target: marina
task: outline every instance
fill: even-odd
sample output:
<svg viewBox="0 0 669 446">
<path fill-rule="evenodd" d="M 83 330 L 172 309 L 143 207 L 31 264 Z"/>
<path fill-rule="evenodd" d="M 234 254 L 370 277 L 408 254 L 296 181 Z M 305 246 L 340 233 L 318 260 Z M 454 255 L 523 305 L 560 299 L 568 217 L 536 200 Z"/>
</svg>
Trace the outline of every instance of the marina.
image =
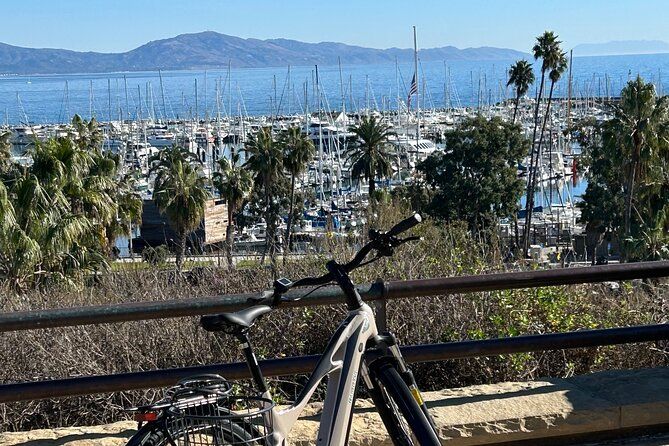
<svg viewBox="0 0 669 446">
<path fill-rule="evenodd" d="M 414 181 L 418 164 L 432 154 L 449 150 L 443 143 L 444 135 L 465 119 L 481 114 L 487 117 L 499 116 L 510 121 L 515 101 L 508 100 L 489 106 L 449 108 L 410 108 L 403 98 L 397 98 L 400 110 L 359 110 L 347 113 L 344 102 L 340 110 L 321 109 L 316 111 L 289 115 L 223 117 L 220 107 L 202 119 L 165 120 L 148 117 L 141 120 L 113 120 L 100 123 L 104 137 L 102 149 L 119 155 L 123 162 L 122 173 L 134 172 L 137 177 L 136 187 L 147 204 L 152 198 L 154 176 L 150 171 L 149 159 L 163 148 L 175 145 L 187 148 L 202 164 L 204 175 L 210 178 L 217 169 L 217 161 L 238 152 L 245 161 L 244 144 L 262 128 L 270 128 L 275 135 L 295 126 L 313 142 L 316 152 L 307 169 L 296 181 L 296 189 L 312 199 L 305 200 L 303 218 L 293 229 L 300 250 L 308 251 L 313 243 L 326 233 L 355 233 L 364 223 L 364 211 L 369 203 L 369 183 L 353 179 L 347 153 L 357 140 L 351 129 L 364 116 L 373 116 L 390 127 L 392 134 L 388 141 L 392 175 L 376 184 L 377 188 L 390 191 Z M 580 147 L 564 133 L 568 119 L 575 121 L 588 116 L 600 121 L 607 118 L 609 98 L 555 99 L 543 152 L 540 157 L 534 212 L 531 223 L 532 251 L 537 261 L 546 260 L 561 250 L 573 250 L 573 260 L 587 260 L 584 227 L 579 221 L 580 213 L 576 204 L 585 187 L 584 172 L 578 171 Z M 6 126 L 11 131 L 15 157 L 22 163 L 30 163 L 30 146 L 32 141 L 73 134 L 73 128 L 68 124 Z M 239 231 L 235 237 L 235 249 L 241 253 L 261 252 L 265 245 L 266 223 L 261 221 Z M 146 245 L 173 244 L 175 236 L 162 229 L 163 237 L 149 236 L 148 222 L 141 228 L 135 228 L 134 250 L 138 252 Z M 522 100 L 519 107 L 518 120 L 526 136 L 531 137 L 533 100 Z M 511 218 L 500 221 L 500 235 L 511 245 L 518 229 L 522 234 L 524 211 L 520 210 L 517 228 Z M 217 237 L 190 243 L 193 252 L 213 253 L 224 240 L 223 230 Z M 121 256 L 130 256 L 128 240 L 122 239 L 116 242 Z M 525 178 L 530 160 L 526 160 L 518 166 L 518 176 Z M 285 218 L 279 224 L 279 234 L 283 234 L 287 222 Z M 526 204 L 524 196 L 519 204 L 521 208 Z M 156 225 L 154 211 L 150 225 Z"/>
<path fill-rule="evenodd" d="M 302 252 L 313 251 L 325 234 L 357 234 L 365 224 L 365 211 L 369 205 L 370 182 L 353 177 L 349 150 L 358 142 L 352 130 L 365 117 L 373 117 L 391 130 L 387 142 L 391 174 L 374 184 L 375 188 L 389 192 L 417 181 L 417 166 L 433 154 L 447 152 L 443 137 L 465 120 L 477 116 L 515 121 L 529 140 L 533 137 L 536 87 L 521 98 L 516 109 L 513 89 L 508 84 L 508 64 L 501 61 L 420 61 L 416 54 L 413 67 L 397 61 L 393 66 L 326 66 L 248 69 L 234 69 L 229 65 L 221 70 L 25 76 L 11 76 L 0 79 L 0 94 L 14 88 L 14 95 L 0 95 L 0 107 L 4 105 L 4 131 L 10 131 L 14 158 L 21 164 L 31 164 L 29 148 L 34 141 L 74 134 L 68 119 L 75 112 L 86 119 L 95 118 L 103 131 L 102 149 L 118 155 L 122 161 L 121 174 L 133 173 L 136 188 L 146 204 L 152 202 L 155 174 L 151 172 L 150 158 L 172 145 L 186 148 L 201 164 L 203 174 L 210 180 L 219 168 L 218 161 L 238 153 L 240 165 L 247 160 L 245 145 L 265 127 L 276 137 L 295 127 L 312 142 L 316 153 L 296 180 L 296 191 L 301 194 L 303 213 L 291 230 L 297 241 L 294 248 Z M 606 259 L 617 254 L 615 247 L 596 248 L 581 221 L 578 203 L 588 184 L 579 159 L 582 150 L 566 129 L 585 117 L 600 123 L 611 117 L 611 105 L 618 100 L 613 95 L 633 76 L 633 69 L 651 79 L 659 93 L 665 88 L 663 72 L 669 72 L 669 55 L 647 55 L 570 58 L 569 76 L 562 76 L 551 91 L 553 104 L 544 134 L 534 137 L 543 141 L 537 161 L 527 156 L 517 167 L 517 175 L 527 184 L 529 171 L 535 171 L 535 188 L 527 235 L 530 241 L 528 253 L 537 262 L 591 261 L 596 257 Z M 155 211 L 141 227 L 133 228 L 133 243 L 123 236 L 115 245 L 121 257 L 132 257 L 146 246 L 173 245 L 178 237 L 167 229 L 169 223 Z M 266 247 L 267 222 L 261 219 L 235 233 L 235 252 L 247 254 L 262 253 Z M 520 197 L 517 216 L 500 220 L 498 232 L 505 247 L 514 252 L 525 233 L 527 194 Z M 220 229 L 217 237 L 205 236 L 206 218 L 200 231 L 189 242 L 189 253 L 215 253 L 225 242 L 224 230 Z M 288 216 L 284 215 L 277 223 L 276 245 L 281 253 Z M 218 213 L 226 214 L 225 205 L 210 186 L 210 193 L 220 206 Z M 608 72 L 589 73 L 592 66 L 606 65 Z M 409 72 L 420 74 L 410 81 Z"/>
</svg>

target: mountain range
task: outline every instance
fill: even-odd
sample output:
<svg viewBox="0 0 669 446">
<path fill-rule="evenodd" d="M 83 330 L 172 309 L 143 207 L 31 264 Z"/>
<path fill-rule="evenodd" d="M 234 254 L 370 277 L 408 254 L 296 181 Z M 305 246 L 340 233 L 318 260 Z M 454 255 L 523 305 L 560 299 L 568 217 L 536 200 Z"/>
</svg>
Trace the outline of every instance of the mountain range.
<svg viewBox="0 0 669 446">
<path fill-rule="evenodd" d="M 213 69 L 225 67 L 230 63 L 234 68 L 264 67 L 295 65 L 336 65 L 339 58 L 343 64 L 370 64 L 404 62 L 412 60 L 414 50 L 397 48 L 377 49 L 332 42 L 308 43 L 285 39 L 275 39 L 263 40 L 251 38 L 246 39 L 209 31 L 193 34 L 184 34 L 171 38 L 153 41 L 124 53 L 79 52 L 61 49 L 45 49 L 26 48 L 0 43 L 0 74 L 53 74 L 134 71 L 203 69 Z M 420 57 L 422 61 L 439 60 L 511 60 L 529 56 L 513 49 L 486 47 L 459 49 L 453 46 L 420 49 Z"/>
<path fill-rule="evenodd" d="M 623 41 L 613 41 L 602 43 L 592 43 L 577 45 L 574 49 L 574 55 L 583 56 L 627 55 L 632 54 L 646 54 L 669 53 L 669 43 L 658 40 L 627 40 Z"/>
</svg>

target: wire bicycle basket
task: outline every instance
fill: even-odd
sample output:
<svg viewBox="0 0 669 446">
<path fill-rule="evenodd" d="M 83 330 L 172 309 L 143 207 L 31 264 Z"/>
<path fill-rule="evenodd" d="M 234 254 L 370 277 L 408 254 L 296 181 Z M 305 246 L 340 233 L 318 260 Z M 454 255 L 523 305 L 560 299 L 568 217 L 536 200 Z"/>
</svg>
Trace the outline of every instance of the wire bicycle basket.
<svg viewBox="0 0 669 446">
<path fill-rule="evenodd" d="M 166 429 L 174 446 L 231 446 L 250 445 L 254 446 L 269 445 L 273 432 L 272 409 L 275 405 L 271 400 L 254 396 L 238 396 L 227 394 L 222 394 L 211 399 L 205 404 L 190 404 L 186 402 L 179 402 L 166 409 L 169 415 L 166 419 Z"/>
</svg>

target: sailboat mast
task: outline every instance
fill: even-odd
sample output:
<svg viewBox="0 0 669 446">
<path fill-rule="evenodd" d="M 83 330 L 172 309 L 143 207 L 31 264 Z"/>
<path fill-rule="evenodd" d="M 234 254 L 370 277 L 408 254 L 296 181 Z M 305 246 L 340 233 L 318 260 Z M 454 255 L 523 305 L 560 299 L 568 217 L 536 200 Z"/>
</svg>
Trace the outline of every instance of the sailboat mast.
<svg viewBox="0 0 669 446">
<path fill-rule="evenodd" d="M 273 93 L 274 115 L 274 119 L 275 121 L 278 117 L 279 109 L 278 111 L 277 93 L 277 89 L 276 74 L 274 74 L 273 77 Z"/>
<path fill-rule="evenodd" d="M 69 119 L 69 85 L 67 79 L 65 82 L 65 122 L 67 123 Z"/>
<path fill-rule="evenodd" d="M 126 114 L 128 119 L 130 119 L 129 100 L 128 93 L 127 78 L 124 74 L 123 79 L 124 77 L 124 86 L 125 100 Z"/>
<path fill-rule="evenodd" d="M 323 177 L 323 143 L 322 124 L 321 103 L 321 99 L 318 68 L 316 64 L 315 69 L 315 78 L 316 82 L 315 86 L 318 97 L 318 108 L 319 130 L 319 157 L 318 161 L 319 171 L 319 179 L 320 191 L 321 205 L 324 200 Z"/>
<path fill-rule="evenodd" d="M 292 83 L 291 76 L 291 68 L 289 64 L 288 66 L 287 79 L 287 90 L 288 88 L 287 97 L 287 115 L 291 117 L 292 107 L 292 98 L 291 81 Z"/>
<path fill-rule="evenodd" d="M 111 83 L 109 77 L 108 80 L 108 114 L 109 122 L 113 121 L 112 120 L 112 108 L 111 101 Z"/>
<path fill-rule="evenodd" d="M 343 83 L 342 69 L 341 64 L 341 60 L 339 56 L 338 59 L 339 76 L 340 84 L 340 92 L 342 108 L 342 111 L 344 119 L 346 118 L 345 105 L 345 95 Z"/>
<path fill-rule="evenodd" d="M 568 85 L 568 94 L 567 107 L 566 116 L 567 128 L 570 128 L 571 112 L 572 88 L 572 70 L 573 52 L 573 48 L 570 52 L 569 66 Z"/>
<path fill-rule="evenodd" d="M 396 108 L 397 118 L 396 122 L 398 127 L 401 126 L 401 115 L 400 111 L 401 107 L 400 102 L 400 90 L 399 69 L 398 60 L 395 56 L 395 70 L 396 92 Z"/>
<path fill-rule="evenodd" d="M 416 141 L 420 140 L 420 106 L 419 81 L 418 68 L 417 45 L 416 26 L 413 26 L 414 48 L 414 69 L 416 84 L 416 115 L 417 119 L 416 130 Z"/>
<path fill-rule="evenodd" d="M 228 87 L 228 118 L 231 119 L 232 117 L 231 110 L 232 112 L 232 103 L 231 82 L 231 60 L 229 60 L 227 73 Z"/>
<path fill-rule="evenodd" d="M 196 77 L 194 81 L 195 97 L 195 119 L 196 125 L 198 122 L 198 86 L 197 79 Z"/>
<path fill-rule="evenodd" d="M 93 85 L 92 78 L 89 82 L 89 119 L 93 119 Z"/>
<path fill-rule="evenodd" d="M 138 103 L 139 105 L 137 113 L 138 113 L 138 119 L 141 124 L 142 120 L 142 105 L 141 88 L 139 84 L 137 85 L 138 97 Z"/>
<path fill-rule="evenodd" d="M 163 118 L 167 120 L 166 109 L 165 99 L 165 95 L 162 75 L 161 70 L 159 70 L 159 74 L 161 93 L 161 97 L 163 112 Z"/>
</svg>

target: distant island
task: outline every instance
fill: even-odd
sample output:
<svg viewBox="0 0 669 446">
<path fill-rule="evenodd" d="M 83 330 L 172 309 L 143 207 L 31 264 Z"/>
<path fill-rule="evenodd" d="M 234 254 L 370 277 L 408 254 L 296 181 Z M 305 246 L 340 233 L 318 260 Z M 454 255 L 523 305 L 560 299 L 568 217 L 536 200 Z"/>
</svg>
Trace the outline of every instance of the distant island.
<svg viewBox="0 0 669 446">
<path fill-rule="evenodd" d="M 604 43 L 588 43 L 575 46 L 573 50 L 575 56 L 594 56 L 617 55 L 652 54 L 665 53 L 669 53 L 669 43 L 657 40 L 627 40 L 623 41 L 612 41 Z"/>
<path fill-rule="evenodd" d="M 127 52 L 115 53 L 80 52 L 61 49 L 39 49 L 19 47 L 0 43 L 0 74 L 60 74 L 90 72 L 146 71 L 159 70 L 214 69 L 226 67 L 229 61 L 234 68 L 247 68 L 297 65 L 336 65 L 340 57 L 342 64 L 373 64 L 412 61 L 413 50 L 396 48 L 376 49 L 331 42 L 309 43 L 285 39 L 275 39 L 263 40 L 250 38 L 246 39 L 208 31 L 194 34 L 184 34 L 171 38 L 153 41 Z M 486 47 L 459 49 L 453 46 L 420 49 L 421 60 L 512 60 L 529 57 L 529 55 L 512 49 Z"/>
</svg>

